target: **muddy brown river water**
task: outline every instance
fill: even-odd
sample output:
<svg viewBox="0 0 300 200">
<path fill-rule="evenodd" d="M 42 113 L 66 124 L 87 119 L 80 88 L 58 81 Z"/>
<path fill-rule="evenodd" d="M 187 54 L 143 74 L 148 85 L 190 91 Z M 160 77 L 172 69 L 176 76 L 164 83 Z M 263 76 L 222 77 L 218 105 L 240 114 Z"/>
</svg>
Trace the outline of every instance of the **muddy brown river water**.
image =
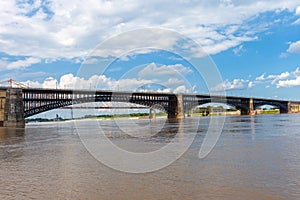
<svg viewBox="0 0 300 200">
<path fill-rule="evenodd" d="M 216 145 L 207 157 L 203 159 L 198 159 L 198 153 L 207 129 L 209 118 L 203 117 L 200 121 L 196 137 L 188 150 L 177 160 L 167 167 L 153 172 L 137 174 L 125 173 L 109 168 L 97 160 L 86 150 L 77 133 L 77 129 L 86 130 L 92 133 L 95 121 L 88 120 L 77 123 L 71 122 L 35 123 L 27 124 L 25 129 L 0 129 L 0 199 L 104 199 L 163 199 L 264 199 L 268 200 L 283 199 L 300 199 L 300 115 L 296 114 L 288 115 L 267 115 L 227 117 L 225 123 L 223 131 Z M 189 125 L 193 118 L 187 118 L 177 124 L 166 122 L 163 129 L 158 135 L 149 138 L 132 137 L 126 136 L 111 120 L 96 122 L 107 129 L 110 140 L 121 147 L 133 151 L 145 151 L 158 148 L 170 142 L 176 133 L 176 127 L 181 123 L 184 135 L 188 137 L 190 133 Z M 148 123 L 149 119 L 122 119 L 121 123 L 126 125 L 126 120 L 133 120 L 137 124 Z M 164 119 L 157 119 L 157 124 Z"/>
</svg>

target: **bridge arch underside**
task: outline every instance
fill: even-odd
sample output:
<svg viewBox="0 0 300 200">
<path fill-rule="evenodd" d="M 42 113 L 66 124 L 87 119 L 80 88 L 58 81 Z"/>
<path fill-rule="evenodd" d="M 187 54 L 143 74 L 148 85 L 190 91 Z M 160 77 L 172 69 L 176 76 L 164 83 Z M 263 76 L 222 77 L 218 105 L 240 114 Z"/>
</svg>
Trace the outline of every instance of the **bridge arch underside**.
<svg viewBox="0 0 300 200">
<path fill-rule="evenodd" d="M 87 103 L 104 102 L 112 102 L 135 104 L 147 107 L 151 110 L 151 108 L 160 110 L 168 113 L 174 111 L 172 110 L 171 110 L 169 105 L 167 101 L 158 101 L 160 102 L 150 101 L 132 100 L 126 101 L 119 99 L 118 101 L 117 99 L 112 101 L 111 98 L 104 99 L 98 100 L 94 98 L 78 98 L 80 99 L 68 100 L 53 101 L 33 102 L 24 102 L 24 118 L 28 118 L 28 117 L 42 113 L 48 111 L 73 105 L 75 105 Z M 134 107 L 131 108 L 134 109 Z"/>
<path fill-rule="evenodd" d="M 184 110 L 185 112 L 199 106 L 210 103 L 224 104 L 235 108 L 241 112 L 241 115 L 249 115 L 253 111 L 259 107 L 264 105 L 268 105 L 273 106 L 279 109 L 281 114 L 282 113 L 288 113 L 288 102 L 282 101 L 278 101 L 262 100 L 258 99 L 242 98 L 214 98 L 210 98 L 206 97 L 205 99 L 201 98 L 195 99 L 189 101 L 185 101 L 184 104 Z"/>
<path fill-rule="evenodd" d="M 230 103 L 223 100 L 219 100 L 221 101 L 200 101 L 196 103 L 188 103 L 184 105 L 184 108 L 185 112 L 189 110 L 193 109 L 199 106 L 207 104 L 215 104 L 226 105 L 234 108 L 238 110 L 243 114 L 245 115 L 248 114 L 249 107 L 245 105 L 238 103 Z"/>
<path fill-rule="evenodd" d="M 267 105 L 275 107 L 279 109 L 280 111 L 280 113 L 288 113 L 288 102 L 281 102 L 273 101 L 275 102 L 269 101 L 264 101 L 258 100 L 254 100 L 253 103 L 253 107 L 254 109 L 258 109 L 259 107 Z"/>
</svg>

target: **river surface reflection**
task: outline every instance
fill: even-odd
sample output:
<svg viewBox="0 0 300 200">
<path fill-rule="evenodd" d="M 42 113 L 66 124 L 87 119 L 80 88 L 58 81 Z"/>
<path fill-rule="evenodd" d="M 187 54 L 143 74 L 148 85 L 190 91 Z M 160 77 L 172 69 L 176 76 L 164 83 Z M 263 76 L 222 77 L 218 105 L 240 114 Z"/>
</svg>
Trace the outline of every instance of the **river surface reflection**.
<svg viewBox="0 0 300 200">
<path fill-rule="evenodd" d="M 77 129 L 92 132 L 95 121 L 86 120 L 79 123 L 70 122 L 37 123 L 27 124 L 25 129 L 12 129 L 0 128 L 0 199 L 159 199 L 267 199 L 271 200 L 280 199 L 300 199 L 300 115 L 295 114 L 291 115 L 266 115 L 227 117 L 221 137 L 212 152 L 204 159 L 198 159 L 198 153 L 209 124 L 209 117 L 201 118 L 195 139 L 188 151 L 179 159 L 167 167 L 155 172 L 140 174 L 132 174 L 120 172 L 109 168 L 93 158 L 83 146 L 77 133 Z M 177 132 L 186 136 L 193 135 L 190 125 L 194 118 L 187 118 L 181 122 L 166 122 L 163 129 L 157 134 L 150 137 L 133 137 L 119 130 L 114 121 L 97 121 L 101 126 L 113 143 L 129 151 L 142 152 L 153 151 L 172 141 Z M 150 120 L 142 119 L 127 119 L 134 120 L 136 124 L 147 124 Z M 152 128 L 161 125 L 164 119 L 157 119 L 156 124 L 152 124 Z M 128 121 L 121 119 L 122 126 L 126 126 Z"/>
</svg>

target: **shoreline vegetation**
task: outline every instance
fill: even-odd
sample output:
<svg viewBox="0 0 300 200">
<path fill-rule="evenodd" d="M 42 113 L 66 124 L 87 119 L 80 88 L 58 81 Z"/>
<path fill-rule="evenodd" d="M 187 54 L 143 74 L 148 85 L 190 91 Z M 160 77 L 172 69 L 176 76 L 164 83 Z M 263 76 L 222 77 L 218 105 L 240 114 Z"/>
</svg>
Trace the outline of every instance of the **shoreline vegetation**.
<svg viewBox="0 0 300 200">
<path fill-rule="evenodd" d="M 86 115 L 82 117 L 76 118 L 68 118 L 64 119 L 60 117 L 58 118 L 49 119 L 45 118 L 34 118 L 26 119 L 26 123 L 33 122 L 48 122 L 59 121 L 64 122 L 62 121 L 79 120 L 91 119 L 98 120 L 106 120 L 125 119 L 131 118 L 142 119 L 149 119 L 153 118 L 153 116 L 151 117 L 150 118 L 149 113 L 131 113 L 129 114 L 117 114 L 111 115 L 107 114 L 103 115 Z M 156 117 L 167 117 L 167 114 L 165 113 L 159 112 L 161 113 L 156 113 Z"/>
<path fill-rule="evenodd" d="M 56 114 L 56 118 L 48 119 L 50 118 L 32 118 L 26 119 L 26 123 L 33 122 L 61 122 L 73 120 L 83 120 L 85 119 L 104 120 L 129 119 L 131 118 L 138 119 L 150 119 L 167 117 L 167 113 L 161 112 L 157 112 L 154 117 L 154 115 L 147 112 L 148 113 L 141 113 L 119 114 L 115 114 L 93 115 L 86 115 L 82 117 L 72 118 L 65 118 L 67 119 L 62 118 L 57 115 Z M 185 114 L 186 117 L 194 117 L 217 116 L 236 116 L 240 115 L 240 111 L 234 108 L 230 108 L 226 109 L 224 107 L 220 106 L 214 107 L 216 106 L 209 106 L 205 107 L 200 107 L 196 109 L 190 111 Z M 279 109 L 273 108 L 269 109 L 259 109 L 255 110 L 255 114 L 278 114 L 280 113 Z"/>
</svg>

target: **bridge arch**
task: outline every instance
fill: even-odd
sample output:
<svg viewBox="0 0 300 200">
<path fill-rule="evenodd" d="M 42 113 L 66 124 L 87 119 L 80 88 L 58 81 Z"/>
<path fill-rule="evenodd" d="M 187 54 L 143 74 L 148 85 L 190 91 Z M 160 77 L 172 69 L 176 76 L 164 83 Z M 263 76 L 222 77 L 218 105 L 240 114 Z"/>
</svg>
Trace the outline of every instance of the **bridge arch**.
<svg viewBox="0 0 300 200">
<path fill-rule="evenodd" d="M 23 95 L 24 107 L 24 116 L 25 118 L 41 113 L 55 109 L 84 103 L 103 102 L 113 102 L 128 103 L 140 105 L 145 106 L 150 108 L 154 107 L 168 113 L 172 112 L 174 109 L 170 106 L 172 106 L 172 101 L 175 106 L 177 99 L 170 95 L 164 95 L 159 93 L 146 95 L 141 93 L 130 93 L 96 92 L 79 91 L 78 93 L 70 91 L 60 91 L 60 94 L 53 94 L 53 92 L 43 90 L 39 93 L 30 94 L 25 92 Z"/>
<path fill-rule="evenodd" d="M 192 108 L 191 107 L 191 111 L 188 111 L 189 116 L 191 113 L 193 114 L 197 113 L 203 116 L 206 116 L 212 113 L 220 115 L 221 112 L 223 116 L 225 113 L 229 115 L 235 115 L 240 114 L 240 110 L 239 110 L 233 105 L 231 105 L 227 103 L 218 103 L 214 102 L 212 103 L 207 103 L 196 106 Z M 228 113 L 229 112 L 231 113 Z"/>
<path fill-rule="evenodd" d="M 266 105 L 267 105 L 273 106 L 279 109 L 280 111 L 280 113 L 288 113 L 289 110 L 289 106 L 287 101 L 273 101 L 262 99 L 254 99 L 253 102 L 253 108 L 256 109 L 259 107 Z"/>
<path fill-rule="evenodd" d="M 240 111 L 242 115 L 246 115 L 249 114 L 251 108 L 250 107 L 250 103 L 251 103 L 249 98 L 234 98 L 219 96 L 215 96 L 205 95 L 207 96 L 201 95 L 191 95 L 184 99 L 184 105 L 185 111 L 190 110 L 193 108 L 210 103 L 214 103 L 223 104 L 234 107 L 235 108 Z"/>
</svg>

